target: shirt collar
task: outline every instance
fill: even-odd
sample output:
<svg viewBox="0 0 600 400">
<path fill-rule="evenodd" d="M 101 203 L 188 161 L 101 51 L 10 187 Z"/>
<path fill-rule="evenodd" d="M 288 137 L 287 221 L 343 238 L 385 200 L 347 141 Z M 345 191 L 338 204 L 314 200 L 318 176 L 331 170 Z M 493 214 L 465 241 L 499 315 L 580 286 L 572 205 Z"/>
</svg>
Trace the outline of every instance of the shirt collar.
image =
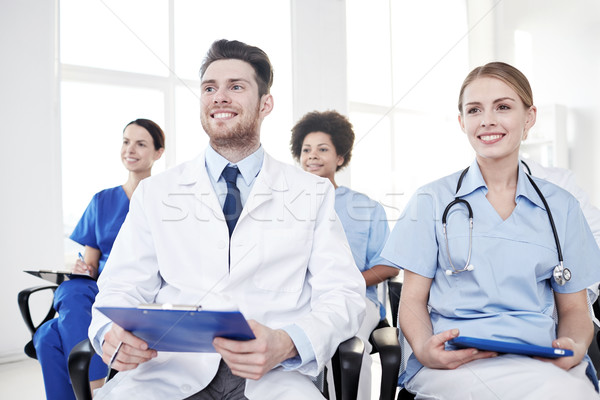
<svg viewBox="0 0 600 400">
<path fill-rule="evenodd" d="M 461 197 L 469 194 L 481 187 L 487 188 L 476 160 L 470 165 L 468 171 L 465 175 L 463 179 L 462 183 L 455 197 Z"/>
<path fill-rule="evenodd" d="M 531 202 L 541 208 L 545 210 L 545 207 L 542 200 L 530 181 L 527 175 L 525 167 L 520 163 L 519 164 L 518 181 L 517 185 L 516 198 L 517 199 L 521 196 L 527 198 Z M 532 176 L 532 179 L 537 179 Z"/>
<path fill-rule="evenodd" d="M 484 180 L 477 162 L 475 159 L 471 165 L 470 164 L 469 170 L 465 175 L 461 186 L 456 196 L 461 197 L 469 194 L 482 187 L 484 187 L 487 194 L 487 186 Z M 545 208 L 541 199 L 530 182 L 525 171 L 524 166 L 520 163 L 519 165 L 517 187 L 515 197 L 517 199 L 522 196 L 526 198 L 534 204 L 543 209 Z"/>
<path fill-rule="evenodd" d="M 260 171 L 262 167 L 264 156 L 264 150 L 261 145 L 256 151 L 237 163 L 231 163 L 217 152 L 209 145 L 207 148 L 205 156 L 205 161 L 208 173 L 216 183 L 219 179 L 222 172 L 227 165 L 236 166 L 239 170 L 247 186 L 250 186 Z"/>
</svg>

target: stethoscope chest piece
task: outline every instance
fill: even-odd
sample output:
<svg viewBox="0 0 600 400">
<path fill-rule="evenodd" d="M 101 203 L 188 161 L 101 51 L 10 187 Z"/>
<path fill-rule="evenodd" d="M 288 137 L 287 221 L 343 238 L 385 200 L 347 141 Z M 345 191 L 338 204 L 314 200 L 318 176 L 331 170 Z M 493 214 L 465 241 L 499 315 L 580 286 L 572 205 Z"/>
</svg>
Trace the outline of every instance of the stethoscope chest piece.
<svg viewBox="0 0 600 400">
<path fill-rule="evenodd" d="M 562 262 L 558 264 L 560 265 L 555 266 L 553 272 L 553 276 L 557 284 L 561 286 L 565 285 L 565 283 L 571 279 L 571 271 L 563 266 Z"/>
</svg>

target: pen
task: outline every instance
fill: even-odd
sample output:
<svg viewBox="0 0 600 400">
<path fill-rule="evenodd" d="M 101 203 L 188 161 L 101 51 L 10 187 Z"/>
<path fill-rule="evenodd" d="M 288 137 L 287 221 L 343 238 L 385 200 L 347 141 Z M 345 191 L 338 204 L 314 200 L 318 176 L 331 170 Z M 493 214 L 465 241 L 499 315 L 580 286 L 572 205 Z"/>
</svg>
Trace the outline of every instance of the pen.
<svg viewBox="0 0 600 400">
<path fill-rule="evenodd" d="M 84 258 L 81 252 L 78 252 L 78 256 L 79 260 L 80 260 L 85 264 Z M 90 274 L 89 271 L 87 272 L 88 276 Z"/>
<path fill-rule="evenodd" d="M 112 366 L 124 342 L 120 341 L 117 346 L 114 353 L 113 354 L 110 359 L 108 365 L 108 373 L 105 379 L 105 383 L 108 382 L 109 378 L 110 378 Z"/>
<path fill-rule="evenodd" d="M 91 271 L 85 262 L 84 258 L 81 252 L 78 252 L 78 257 L 84 264 L 86 268 L 86 270 L 85 274 L 88 274 L 86 275 L 91 276 Z"/>
</svg>

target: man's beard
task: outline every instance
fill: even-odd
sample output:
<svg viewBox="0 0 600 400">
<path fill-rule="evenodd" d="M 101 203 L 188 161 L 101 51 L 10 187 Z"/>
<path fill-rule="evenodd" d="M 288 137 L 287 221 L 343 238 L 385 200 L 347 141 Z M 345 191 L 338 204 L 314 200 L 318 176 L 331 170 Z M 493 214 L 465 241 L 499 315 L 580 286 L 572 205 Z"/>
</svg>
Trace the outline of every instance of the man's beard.
<svg viewBox="0 0 600 400">
<path fill-rule="evenodd" d="M 218 147 L 234 149 L 245 148 L 249 146 L 254 146 L 256 141 L 259 136 L 259 125 L 258 112 L 247 119 L 241 120 L 238 124 L 228 131 L 224 132 L 219 128 L 214 129 L 209 122 L 210 116 L 201 119 L 202 126 L 209 136 L 211 144 Z"/>
</svg>

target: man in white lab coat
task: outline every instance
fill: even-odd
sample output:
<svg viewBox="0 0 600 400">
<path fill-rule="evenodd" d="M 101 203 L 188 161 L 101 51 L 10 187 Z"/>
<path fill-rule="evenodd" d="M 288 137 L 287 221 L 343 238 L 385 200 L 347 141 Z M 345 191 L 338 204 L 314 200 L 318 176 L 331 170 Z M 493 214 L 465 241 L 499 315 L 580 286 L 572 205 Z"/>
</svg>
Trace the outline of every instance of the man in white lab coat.
<svg viewBox="0 0 600 400">
<path fill-rule="evenodd" d="M 121 371 L 95 394 L 95 398 L 194 399 L 317 399 L 322 397 L 309 377 L 318 374 L 340 343 L 356 333 L 362 321 L 365 307 L 365 288 L 334 210 L 334 191 L 329 181 L 277 161 L 265 153 L 260 143 L 260 125 L 273 108 L 273 98 L 269 92 L 273 77 L 269 59 L 262 50 L 236 41 L 219 40 L 211 46 L 201 68 L 201 123 L 210 138 L 210 146 L 197 158 L 141 182 L 131 200 L 130 211 L 117 238 L 101 278 L 89 334 L 95 348 L 107 363 L 122 341 L 112 368 Z M 96 309 L 101 306 L 136 306 L 142 303 L 200 304 L 204 309 L 238 308 L 248 320 L 256 338 L 247 342 L 216 338 L 213 343 L 217 353 L 169 353 L 152 351 L 145 342 L 114 324 Z M 226 171 L 232 168 L 234 178 L 225 179 Z"/>
</svg>

